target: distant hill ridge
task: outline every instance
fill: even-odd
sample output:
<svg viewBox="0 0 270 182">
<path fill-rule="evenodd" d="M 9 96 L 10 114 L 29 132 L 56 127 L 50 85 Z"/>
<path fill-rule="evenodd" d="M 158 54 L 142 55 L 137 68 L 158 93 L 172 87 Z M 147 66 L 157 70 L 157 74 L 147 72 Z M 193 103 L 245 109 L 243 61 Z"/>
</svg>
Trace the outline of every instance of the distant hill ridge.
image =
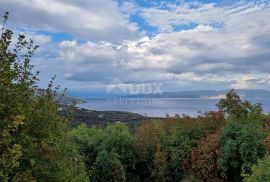
<svg viewBox="0 0 270 182">
<path fill-rule="evenodd" d="M 161 94 L 144 94 L 129 96 L 130 97 L 139 97 L 146 98 L 144 97 L 157 98 L 199 98 L 218 99 L 224 97 L 229 90 L 191 90 L 193 91 L 189 91 L 169 92 L 164 92 Z M 270 98 L 270 91 L 269 91 L 262 89 L 235 89 L 236 93 L 241 96 L 241 98 L 257 99 L 264 98 Z"/>
</svg>

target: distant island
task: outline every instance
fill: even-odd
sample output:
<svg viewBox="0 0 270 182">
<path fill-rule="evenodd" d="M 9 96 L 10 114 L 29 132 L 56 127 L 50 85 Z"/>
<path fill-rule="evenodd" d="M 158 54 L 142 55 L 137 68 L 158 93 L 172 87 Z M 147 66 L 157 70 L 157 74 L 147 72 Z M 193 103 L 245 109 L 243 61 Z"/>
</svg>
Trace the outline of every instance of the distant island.
<svg viewBox="0 0 270 182">
<path fill-rule="evenodd" d="M 224 98 L 228 90 L 186 90 L 188 91 L 170 92 L 164 92 L 161 94 L 144 94 L 132 95 L 126 97 L 146 98 L 193 98 L 212 99 L 217 99 Z M 270 91 L 265 90 L 261 89 L 236 89 L 235 92 L 242 98 L 251 99 L 266 98 L 270 98 Z"/>
</svg>

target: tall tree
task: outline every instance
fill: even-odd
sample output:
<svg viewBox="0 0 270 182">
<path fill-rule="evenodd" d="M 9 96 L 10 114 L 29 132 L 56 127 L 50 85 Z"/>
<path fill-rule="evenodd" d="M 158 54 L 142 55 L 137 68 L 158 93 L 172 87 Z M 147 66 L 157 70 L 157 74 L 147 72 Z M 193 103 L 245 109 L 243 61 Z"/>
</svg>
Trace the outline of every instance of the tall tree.
<svg viewBox="0 0 270 182">
<path fill-rule="evenodd" d="M 17 42 L 13 43 L 14 39 L 13 33 L 10 29 L 5 29 L 5 25 L 8 18 L 8 13 L 5 13 L 4 20 L 0 40 L 0 134 L 0 181 L 87 181 L 87 178 L 81 158 L 75 145 L 68 140 L 69 125 L 67 121 L 59 115 L 58 111 L 59 107 L 54 98 L 55 94 L 53 90 L 53 81 L 50 82 L 47 89 L 39 89 L 37 85 L 38 77 L 38 72 L 33 74 L 33 65 L 31 65 L 31 59 L 38 46 L 34 45 L 33 40 L 27 41 L 24 35 L 19 35 Z"/>
</svg>

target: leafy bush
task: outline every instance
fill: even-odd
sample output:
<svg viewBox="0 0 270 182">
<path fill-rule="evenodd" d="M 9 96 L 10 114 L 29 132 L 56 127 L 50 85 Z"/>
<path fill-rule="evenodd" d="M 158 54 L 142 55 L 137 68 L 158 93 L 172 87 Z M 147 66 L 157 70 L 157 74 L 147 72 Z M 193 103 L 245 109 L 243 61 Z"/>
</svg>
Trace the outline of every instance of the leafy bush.
<svg viewBox="0 0 270 182">
<path fill-rule="evenodd" d="M 257 164 L 252 167 L 252 174 L 250 175 L 246 175 L 244 181 L 249 182 L 269 182 L 270 180 L 270 156 L 268 156 L 262 159 L 258 160 L 258 164 Z"/>
<path fill-rule="evenodd" d="M 222 170 L 225 177 L 230 181 L 241 181 L 242 179 L 241 174 L 250 174 L 252 165 L 255 164 L 258 159 L 262 158 L 265 154 L 265 147 L 263 143 L 265 136 L 262 130 L 250 125 L 244 125 L 240 123 L 235 122 L 231 122 L 225 129 L 220 139 L 220 144 L 221 156 L 219 160 L 219 166 Z"/>
</svg>

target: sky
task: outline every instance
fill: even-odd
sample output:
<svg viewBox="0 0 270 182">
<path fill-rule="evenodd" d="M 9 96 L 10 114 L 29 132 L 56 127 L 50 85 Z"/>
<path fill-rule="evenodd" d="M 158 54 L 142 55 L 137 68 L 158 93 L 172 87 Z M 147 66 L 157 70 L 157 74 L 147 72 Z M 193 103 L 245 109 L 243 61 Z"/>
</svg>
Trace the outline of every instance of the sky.
<svg viewBox="0 0 270 182">
<path fill-rule="evenodd" d="M 32 63 L 41 73 L 41 80 L 39 84 L 44 88 L 54 74 L 57 78 L 55 84 L 60 84 L 62 88 L 67 88 L 71 93 L 98 94 L 104 92 L 118 80 L 125 85 L 140 85 L 159 84 L 161 91 L 204 90 L 220 90 L 233 88 L 238 89 L 270 89 L 270 0 L 188 0 L 75 0 L 0 0 L 0 13 L 11 12 L 7 26 L 17 33 L 23 33 L 34 40 L 40 47 L 36 53 Z"/>
</svg>

